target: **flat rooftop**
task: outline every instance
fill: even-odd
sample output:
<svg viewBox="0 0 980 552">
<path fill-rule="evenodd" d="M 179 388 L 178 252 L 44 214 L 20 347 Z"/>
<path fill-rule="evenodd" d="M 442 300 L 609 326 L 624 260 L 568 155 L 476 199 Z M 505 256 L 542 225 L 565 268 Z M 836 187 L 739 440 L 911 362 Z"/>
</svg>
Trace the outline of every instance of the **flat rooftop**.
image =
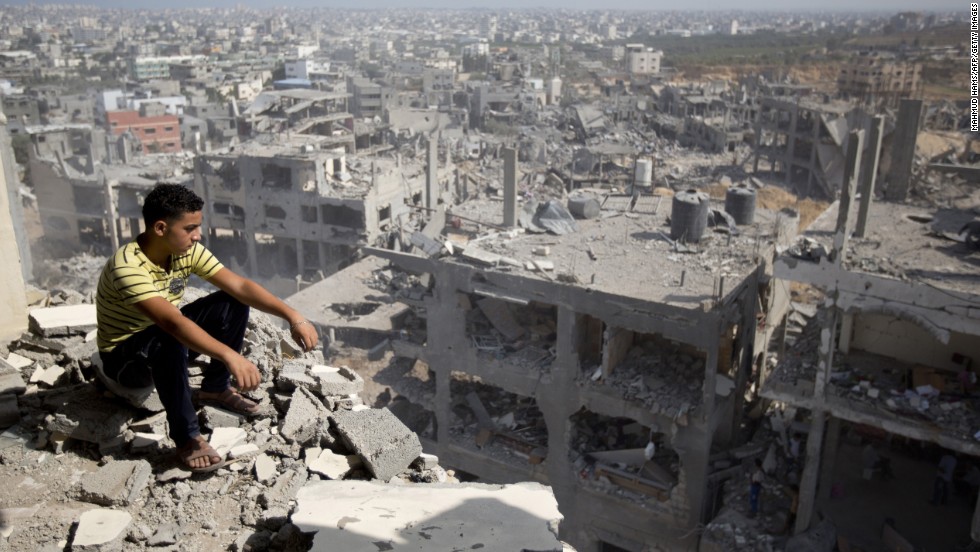
<svg viewBox="0 0 980 552">
<path fill-rule="evenodd" d="M 964 225 L 980 217 L 976 209 L 928 208 L 880 201 L 872 203 L 865 238 L 851 238 L 848 242 L 844 264 L 846 270 L 980 295 L 980 272 L 976 269 L 980 263 L 980 253 L 957 237 Z M 802 234 L 819 242 L 831 249 L 838 213 L 838 202 L 834 204 Z M 851 221 L 857 220 L 857 205 L 852 205 Z M 848 226 L 853 229 L 854 222 Z"/>
<path fill-rule="evenodd" d="M 718 283 L 724 278 L 723 295 L 727 294 L 756 269 L 775 243 L 778 227 L 796 229 L 796 218 L 756 208 L 754 225 L 738 227 L 738 235 L 731 235 L 709 226 L 698 244 L 676 244 L 669 238 L 672 197 L 643 194 L 631 211 L 627 211 L 632 197 L 625 195 L 612 195 L 605 197 L 597 190 L 586 195 L 593 195 L 602 205 L 600 218 L 576 221 L 577 231 L 563 235 L 497 232 L 471 240 L 469 244 L 487 252 L 518 261 L 521 267 L 502 262 L 485 269 L 520 274 L 528 278 L 551 279 L 613 294 L 686 308 L 701 308 L 703 302 L 716 300 Z M 477 200 L 453 207 L 451 214 L 491 225 L 500 225 L 503 219 L 503 201 Z M 525 268 L 530 261 L 554 263 L 554 270 L 543 273 L 533 267 Z M 724 210 L 724 202 L 712 200 L 711 209 Z M 548 255 L 536 254 L 543 246 L 549 249 Z M 464 220 L 464 228 L 473 226 Z M 462 257 L 455 257 L 462 262 L 468 262 Z M 447 227 L 447 234 L 455 231 Z"/>
</svg>

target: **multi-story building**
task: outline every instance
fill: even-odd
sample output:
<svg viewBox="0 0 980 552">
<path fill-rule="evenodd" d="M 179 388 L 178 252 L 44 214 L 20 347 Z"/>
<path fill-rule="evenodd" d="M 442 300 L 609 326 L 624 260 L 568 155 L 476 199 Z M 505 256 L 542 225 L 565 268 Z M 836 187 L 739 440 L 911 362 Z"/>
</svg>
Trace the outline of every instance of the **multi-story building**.
<svg viewBox="0 0 980 552">
<path fill-rule="evenodd" d="M 106 122 L 108 129 L 113 135 L 131 134 L 142 144 L 143 153 L 173 153 L 182 151 L 179 117 L 175 115 L 164 114 L 162 104 L 144 104 L 139 111 L 111 111 L 106 114 Z"/>
<path fill-rule="evenodd" d="M 846 99 L 851 99 L 870 107 L 896 107 L 901 99 L 920 98 L 922 94 L 921 64 L 917 63 L 889 59 L 870 52 L 859 57 L 842 66 L 838 81 L 838 89 L 841 96 Z"/>
<path fill-rule="evenodd" d="M 387 104 L 391 89 L 383 85 L 373 82 L 366 78 L 351 77 L 348 81 L 348 91 L 352 96 L 351 106 L 353 115 L 360 118 L 370 118 L 376 116 L 383 116 L 384 110 Z"/>
<path fill-rule="evenodd" d="M 193 62 L 201 62 L 207 58 L 201 55 L 184 55 L 182 56 L 148 57 L 135 57 L 128 60 L 129 66 L 130 77 L 137 81 L 141 81 L 157 79 L 167 79 L 171 78 L 171 64 L 185 64 Z"/>
<path fill-rule="evenodd" d="M 7 119 L 7 126 L 8 132 L 12 135 L 22 134 L 26 126 L 36 125 L 40 123 L 40 113 L 37 99 L 24 94 L 2 95 L 2 110 Z"/>
<path fill-rule="evenodd" d="M 348 154 L 328 137 L 296 134 L 287 139 L 281 137 L 269 145 L 265 139 L 240 144 L 232 151 L 199 155 L 195 161 L 195 189 L 205 200 L 205 217 L 208 222 L 210 246 L 219 251 L 224 262 L 281 291 L 295 291 L 300 281 L 315 281 L 349 264 L 360 246 L 385 244 L 400 218 L 410 213 L 410 205 L 424 202 L 423 191 L 428 178 L 445 181 L 452 170 L 446 167 L 433 167 L 431 176 L 422 165 L 391 159 L 360 158 Z"/>
<path fill-rule="evenodd" d="M 419 278 L 413 284 L 400 278 L 396 296 L 412 313 L 392 313 L 387 299 L 372 303 L 385 314 L 372 329 L 359 321 L 375 312 L 370 304 L 351 304 L 337 293 L 344 286 L 327 282 L 303 292 L 304 305 L 343 305 L 345 310 L 309 308 L 310 318 L 330 333 L 356 340 L 347 325 L 356 325 L 374 334 L 375 344 L 389 338 L 396 360 L 387 365 L 385 382 L 403 400 L 397 408 L 411 413 L 426 451 L 477 479 L 500 483 L 533 480 L 552 486 L 566 520 L 562 536 L 578 550 L 691 550 L 697 540 L 695 528 L 713 517 L 719 506 L 716 493 L 734 472 L 727 450 L 742 443 L 738 430 L 746 411 L 748 383 L 763 364 L 766 345 L 788 303 L 785 289 L 767 276 L 766 261 L 777 242 L 788 244 L 796 233 L 797 218 L 758 211 L 752 227 L 773 229 L 766 237 L 748 228 L 737 237 L 702 234 L 697 248 L 703 264 L 691 265 L 670 244 L 644 229 L 663 227 L 671 209 L 656 209 L 659 198 L 648 196 L 635 205 L 636 218 L 576 220 L 575 231 L 563 235 L 523 234 L 500 215 L 500 202 L 476 201 L 454 207 L 445 228 L 434 217 L 416 242 L 417 252 L 370 249 L 366 251 Z M 631 197 L 608 198 L 604 210 L 627 209 Z M 656 451 L 647 463 L 644 450 L 651 441 Z M 611 241 L 595 242 L 596 236 L 620 236 Z M 672 216 L 679 221 L 683 204 Z"/>
<path fill-rule="evenodd" d="M 659 74 L 663 52 L 652 48 L 648 48 L 641 44 L 626 44 L 626 55 L 627 71 L 633 75 L 652 75 Z"/>
</svg>

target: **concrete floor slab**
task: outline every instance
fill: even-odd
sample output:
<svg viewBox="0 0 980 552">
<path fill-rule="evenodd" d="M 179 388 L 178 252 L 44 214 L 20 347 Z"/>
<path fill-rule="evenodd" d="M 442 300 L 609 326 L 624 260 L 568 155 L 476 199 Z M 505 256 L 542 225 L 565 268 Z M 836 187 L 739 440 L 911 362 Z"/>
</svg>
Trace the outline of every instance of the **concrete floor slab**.
<svg viewBox="0 0 980 552">
<path fill-rule="evenodd" d="M 557 551 L 564 549 L 556 534 L 561 517 L 551 488 L 534 483 L 510 485 L 458 484 L 437 484 L 396 486 L 362 481 L 314 481 L 302 488 L 297 495 L 297 507 L 290 520 L 305 532 L 316 532 L 312 551 L 352 550 L 467 550 L 471 549 Z"/>
</svg>

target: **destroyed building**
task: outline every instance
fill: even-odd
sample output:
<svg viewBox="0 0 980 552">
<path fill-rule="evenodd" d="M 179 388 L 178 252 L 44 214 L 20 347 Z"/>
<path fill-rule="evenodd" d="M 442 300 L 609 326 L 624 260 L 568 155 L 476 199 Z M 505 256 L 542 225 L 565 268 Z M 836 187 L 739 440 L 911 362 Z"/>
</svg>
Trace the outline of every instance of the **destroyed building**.
<svg viewBox="0 0 980 552">
<path fill-rule="evenodd" d="M 360 157 L 348 154 L 331 138 L 312 135 L 294 135 L 289 141 L 272 138 L 247 142 L 227 151 L 200 155 L 195 159 L 194 188 L 205 201 L 204 216 L 208 222 L 209 246 L 231 267 L 235 267 L 276 289 L 295 291 L 300 282 L 316 281 L 349 264 L 360 247 L 367 245 L 387 246 L 389 234 L 396 228 L 409 222 L 416 206 L 434 206 L 438 200 L 425 194 L 428 180 L 447 186 L 452 169 L 439 163 L 422 165 L 412 159 Z"/>
<path fill-rule="evenodd" d="M 552 218 L 566 201 L 527 202 L 520 213 L 516 197 L 516 152 L 504 150 L 506 191 L 503 204 L 482 199 L 463 203 L 412 236 L 413 251 L 365 250 L 392 265 L 389 269 L 369 258 L 289 299 L 310 306 L 310 318 L 332 337 L 361 346 L 376 342 L 375 354 L 394 351 L 385 382 L 402 400 L 388 406 L 416 418 L 424 447 L 477 478 L 495 481 L 540 481 L 552 486 L 568 523 L 564 528 L 568 541 L 579 549 L 674 550 L 698 541 L 691 529 L 711 519 L 719 507 L 718 492 L 737 464 L 725 451 L 742 440 L 739 434 L 752 375 L 764 364 L 766 345 L 789 301 L 766 268 L 778 242 L 788 244 L 796 234 L 797 216 L 758 209 L 751 218 L 707 229 L 683 228 L 667 222 L 685 220 L 685 208 L 723 210 L 703 193 L 682 191 L 672 197 L 645 193 L 638 197 L 577 195 L 568 200 L 571 211 L 589 219 Z M 558 235 L 517 229 L 519 217 L 524 227 L 553 229 Z M 657 452 L 644 462 L 644 449 L 653 441 Z M 367 296 L 367 300 L 343 305 L 342 297 Z"/>
<path fill-rule="evenodd" d="M 476 549 L 491 546 L 559 552 L 571 549 L 557 539 L 561 517 L 552 491 L 538 484 L 496 485 L 461 483 L 433 455 L 423 454 L 418 437 L 387 410 L 368 408 L 357 396 L 365 382 L 345 367 L 326 366 L 321 352 L 306 357 L 290 342 L 288 331 L 275 326 L 263 313 L 250 316 L 243 354 L 261 368 L 264 383 L 255 391 L 263 416 L 250 420 L 220 408 L 205 406 L 199 412 L 203 432 L 227 464 L 209 476 L 196 475 L 176 464 L 159 398 L 153 392 L 118 396 L 103 388 L 96 377 L 95 308 L 82 294 L 70 290 L 51 292 L 26 286 L 20 269 L 3 271 L 0 355 L 0 479 L 8 490 L 0 500 L 0 544 L 15 550 L 129 550 L 178 546 L 199 550 L 355 550 L 406 544 L 444 549 Z M 0 128 L 0 241 L 9 267 L 23 264 L 15 228 L 19 203 L 9 201 L 13 158 L 5 126 Z M 200 385 L 202 363 L 190 366 L 191 385 Z M 189 287 L 188 301 L 205 293 Z"/>
<path fill-rule="evenodd" d="M 837 81 L 838 91 L 842 98 L 850 99 L 862 105 L 874 108 L 897 107 L 901 99 L 921 98 L 923 86 L 921 78 L 922 67 L 921 63 L 914 63 L 890 58 L 878 52 L 864 52 L 842 65 Z"/>
</svg>

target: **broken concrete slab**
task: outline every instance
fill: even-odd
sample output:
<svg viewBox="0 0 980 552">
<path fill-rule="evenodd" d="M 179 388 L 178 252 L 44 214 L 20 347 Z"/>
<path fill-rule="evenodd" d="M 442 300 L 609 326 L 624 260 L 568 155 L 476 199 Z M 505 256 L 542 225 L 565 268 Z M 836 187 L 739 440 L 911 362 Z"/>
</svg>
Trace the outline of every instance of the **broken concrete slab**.
<svg viewBox="0 0 980 552">
<path fill-rule="evenodd" d="M 258 446 L 253 443 L 246 443 L 235 446 L 229 450 L 229 457 L 236 459 L 244 458 L 258 454 L 261 450 Z"/>
<path fill-rule="evenodd" d="M 362 464 L 356 455 L 347 456 L 336 454 L 329 450 L 323 450 L 312 459 L 308 459 L 307 464 L 308 469 L 312 472 L 317 473 L 333 480 L 338 480 L 342 479 L 353 469 L 357 468 Z"/>
<path fill-rule="evenodd" d="M 45 394 L 42 399 L 43 408 L 55 413 L 45 417 L 45 429 L 52 433 L 62 433 L 72 438 L 105 446 L 109 446 L 120 439 L 128 422 L 137 412 L 128 406 L 107 400 L 91 384 L 80 384 L 74 386 L 57 388 Z"/>
<path fill-rule="evenodd" d="M 49 387 L 54 387 L 61 381 L 62 377 L 66 374 L 66 370 L 62 367 L 58 365 L 53 365 L 49 367 L 38 365 L 29 379 L 29 383 L 42 383 Z"/>
<path fill-rule="evenodd" d="M 376 478 L 387 481 L 407 468 L 421 453 L 422 449 L 418 436 L 414 433 L 387 409 L 373 409 L 360 411 L 337 412 L 332 415 L 333 422 L 342 439 L 350 449 L 360 456 L 369 470 Z"/>
<path fill-rule="evenodd" d="M 19 372 L 8 371 L 0 373 L 0 395 L 9 394 L 22 394 L 26 389 L 26 384 Z"/>
<path fill-rule="evenodd" d="M 16 353 L 11 352 L 8 356 L 5 361 L 10 367 L 17 370 L 21 370 L 30 366 L 34 364 L 34 361 Z"/>
<path fill-rule="evenodd" d="M 266 454 L 261 454 L 256 459 L 254 465 L 254 471 L 256 480 L 261 483 L 268 483 L 272 481 L 277 474 L 277 462 L 273 458 Z"/>
<path fill-rule="evenodd" d="M 360 393 L 364 387 L 364 380 L 356 373 L 345 366 L 338 367 L 334 367 L 323 365 L 314 365 L 311 369 L 311 375 L 320 381 L 319 389 L 322 396 L 339 396 Z"/>
<path fill-rule="evenodd" d="M 83 513 L 80 517 L 77 529 L 71 544 L 72 552 L 108 551 L 121 549 L 122 541 L 126 534 L 126 530 L 133 519 L 128 512 L 110 509 L 95 509 Z"/>
<path fill-rule="evenodd" d="M 135 432 L 133 438 L 130 442 L 130 446 L 133 448 L 142 448 L 159 446 L 166 440 L 166 436 L 154 433 Z"/>
<path fill-rule="evenodd" d="M 152 547 L 173 545 L 177 543 L 178 539 L 182 532 L 180 526 L 176 523 L 168 523 L 158 527 L 151 537 L 147 540 L 147 544 Z"/>
<path fill-rule="evenodd" d="M 227 455 L 231 449 L 244 443 L 247 439 L 247 435 L 244 429 L 238 428 L 215 428 L 209 438 L 209 442 L 214 449 L 223 457 Z"/>
<path fill-rule="evenodd" d="M 362 481 L 313 481 L 302 488 L 297 495 L 297 506 L 290 520 L 304 532 L 315 534 L 312 551 L 394 549 L 394 543 L 399 548 L 429 550 L 513 550 L 560 551 L 564 548 L 555 533 L 562 517 L 551 489 L 536 483 L 507 485 L 459 484 L 435 484 L 394 486 Z"/>
<path fill-rule="evenodd" d="M 74 334 L 79 334 L 83 335 L 96 328 L 97 323 L 96 314 L 96 308 L 94 304 L 80 304 L 77 305 L 39 308 L 29 311 L 29 327 L 32 332 L 43 337 L 68 336 Z"/>
<path fill-rule="evenodd" d="M 244 416 L 228 410 L 210 406 L 204 406 L 199 413 L 200 420 L 205 427 L 212 429 L 223 427 L 230 427 L 232 428 L 239 427 L 244 419 Z"/>
<path fill-rule="evenodd" d="M 145 459 L 136 461 L 116 461 L 108 463 L 94 472 L 82 477 L 79 489 L 79 496 L 81 500 L 104 506 L 129 506 L 137 500 L 142 492 L 148 485 L 152 471 L 151 465 Z"/>
<path fill-rule="evenodd" d="M 477 305 L 493 326 L 498 331 L 509 341 L 514 341 L 521 338 L 526 334 L 525 330 L 517 321 L 505 302 L 492 298 L 488 297 L 477 301 Z"/>
<path fill-rule="evenodd" d="M 329 414 L 323 405 L 312 392 L 305 388 L 298 388 L 291 399 L 289 408 L 280 426 L 280 434 L 289 441 L 304 444 L 309 442 L 317 433 L 317 429 L 320 424 Z"/>
</svg>

